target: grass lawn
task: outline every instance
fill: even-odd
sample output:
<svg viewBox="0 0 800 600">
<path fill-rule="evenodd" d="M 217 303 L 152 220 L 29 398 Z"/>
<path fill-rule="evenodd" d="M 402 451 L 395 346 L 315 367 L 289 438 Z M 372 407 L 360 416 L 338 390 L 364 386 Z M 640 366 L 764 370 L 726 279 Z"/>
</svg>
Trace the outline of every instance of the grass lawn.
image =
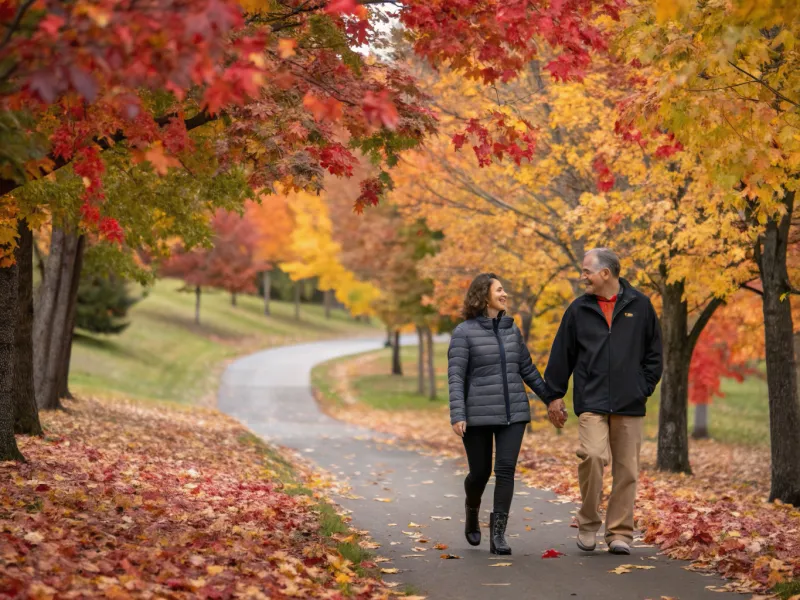
<svg viewBox="0 0 800 600">
<path fill-rule="evenodd" d="M 322 390 L 326 396 L 337 401 L 337 387 L 333 380 L 341 373 L 348 371 L 347 364 L 359 360 L 363 362 L 350 370 L 350 390 L 359 401 L 377 409 L 388 410 L 413 409 L 440 409 L 447 404 L 447 344 L 435 344 L 434 357 L 437 375 L 438 401 L 431 401 L 424 395 L 417 394 L 417 350 L 415 346 L 403 347 L 401 353 L 404 376 L 391 376 L 391 349 L 385 349 L 357 357 L 347 357 L 317 366 L 312 373 L 312 384 Z M 758 377 L 751 377 L 741 383 L 726 379 L 722 385 L 723 398 L 715 398 L 709 409 L 709 431 L 712 438 L 722 442 L 767 447 L 769 443 L 769 423 L 767 389 L 766 382 Z M 648 413 L 645 423 L 645 436 L 651 440 L 657 437 L 660 387 L 648 402 Z M 534 406 L 534 420 L 543 421 L 546 417 L 545 406 L 537 402 Z M 571 416 L 567 427 L 577 427 L 577 420 L 572 413 L 571 391 L 566 399 Z M 690 406 L 689 415 L 690 432 L 693 425 L 694 411 Z"/>
<path fill-rule="evenodd" d="M 158 281 L 146 297 L 130 310 L 130 326 L 121 335 L 95 335 L 77 331 L 74 345 L 70 373 L 70 388 L 77 393 L 126 396 L 134 398 L 168 400 L 189 403 L 202 403 L 216 393 L 216 384 L 226 361 L 248 352 L 267 347 L 329 337 L 360 335 L 382 335 L 379 324 L 368 325 L 356 322 L 342 311 L 333 311 L 330 319 L 325 318 L 323 306 L 302 305 L 300 322 L 294 320 L 294 304 L 275 301 L 271 302 L 272 317 L 264 317 L 262 298 L 239 295 L 237 307 L 231 306 L 229 294 L 214 291 L 204 292 L 201 301 L 201 326 L 194 323 L 194 293 L 179 292 L 182 282 L 168 279 Z"/>
</svg>

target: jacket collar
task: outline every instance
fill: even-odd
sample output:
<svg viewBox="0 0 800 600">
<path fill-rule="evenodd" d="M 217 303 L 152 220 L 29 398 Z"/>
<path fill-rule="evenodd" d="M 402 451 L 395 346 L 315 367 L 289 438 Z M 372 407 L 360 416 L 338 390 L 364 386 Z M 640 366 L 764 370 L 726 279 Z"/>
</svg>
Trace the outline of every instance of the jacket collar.
<svg viewBox="0 0 800 600">
<path fill-rule="evenodd" d="M 617 296 L 617 305 L 621 304 L 623 302 L 627 303 L 639 296 L 642 294 L 637 290 L 624 278 L 619 278 L 620 286 L 620 290 Z M 594 294 L 585 293 L 580 298 L 583 302 L 583 303 L 592 305 L 597 303 L 596 298 Z"/>
<path fill-rule="evenodd" d="M 484 329 L 493 330 L 495 321 L 498 321 L 498 329 L 506 329 L 511 327 L 514 322 L 513 318 L 507 315 L 505 311 L 501 311 L 495 319 L 490 318 L 485 315 L 476 316 L 476 320 Z"/>
</svg>

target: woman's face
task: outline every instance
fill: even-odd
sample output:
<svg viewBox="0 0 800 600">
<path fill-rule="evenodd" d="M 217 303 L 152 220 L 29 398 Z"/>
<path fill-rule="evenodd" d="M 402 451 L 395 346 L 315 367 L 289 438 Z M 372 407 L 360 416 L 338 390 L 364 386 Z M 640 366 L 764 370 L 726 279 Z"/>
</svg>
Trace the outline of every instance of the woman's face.
<svg viewBox="0 0 800 600">
<path fill-rule="evenodd" d="M 497 311 L 506 311 L 507 295 L 500 281 L 492 279 L 489 291 L 489 295 L 488 299 L 487 308 L 496 310 Z"/>
</svg>

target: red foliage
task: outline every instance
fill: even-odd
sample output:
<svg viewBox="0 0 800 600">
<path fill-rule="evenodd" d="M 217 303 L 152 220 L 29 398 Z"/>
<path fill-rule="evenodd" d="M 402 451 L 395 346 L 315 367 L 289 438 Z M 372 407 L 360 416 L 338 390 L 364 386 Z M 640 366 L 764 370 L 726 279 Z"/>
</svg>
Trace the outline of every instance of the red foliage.
<svg viewBox="0 0 800 600">
<path fill-rule="evenodd" d="M 232 293 L 250 293 L 256 291 L 256 275 L 266 266 L 256 259 L 257 231 L 252 222 L 233 213 L 219 209 L 212 219 L 212 227 L 214 231 L 213 248 L 196 248 L 188 252 L 179 250 L 162 266 L 162 275 L 181 277 L 189 286 L 212 287 L 222 289 Z"/>
<path fill-rule="evenodd" d="M 740 381 L 755 372 L 743 359 L 735 360 L 732 356 L 732 350 L 740 341 L 740 332 L 732 318 L 718 314 L 711 319 L 702 332 L 695 347 L 692 357 L 689 376 L 689 400 L 691 404 L 710 404 L 714 396 L 724 397 L 724 393 L 720 390 L 722 378 L 730 378 Z M 751 331 L 743 334 L 750 335 Z"/>
</svg>

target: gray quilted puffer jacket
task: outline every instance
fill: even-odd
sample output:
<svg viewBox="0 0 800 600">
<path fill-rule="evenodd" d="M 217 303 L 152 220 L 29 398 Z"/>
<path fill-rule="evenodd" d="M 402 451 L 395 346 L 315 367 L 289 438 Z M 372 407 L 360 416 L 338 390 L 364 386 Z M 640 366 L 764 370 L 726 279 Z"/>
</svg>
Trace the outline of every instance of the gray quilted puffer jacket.
<svg viewBox="0 0 800 600">
<path fill-rule="evenodd" d="M 523 340 L 521 332 L 512 318 L 501 313 L 494 319 L 483 316 L 465 321 L 458 325 L 453 332 L 448 351 L 448 375 L 451 424 L 465 420 L 468 426 L 503 425 L 531 420 L 530 406 L 523 381 L 546 403 L 550 401 L 552 394 L 533 364 L 529 351 Z"/>
</svg>

